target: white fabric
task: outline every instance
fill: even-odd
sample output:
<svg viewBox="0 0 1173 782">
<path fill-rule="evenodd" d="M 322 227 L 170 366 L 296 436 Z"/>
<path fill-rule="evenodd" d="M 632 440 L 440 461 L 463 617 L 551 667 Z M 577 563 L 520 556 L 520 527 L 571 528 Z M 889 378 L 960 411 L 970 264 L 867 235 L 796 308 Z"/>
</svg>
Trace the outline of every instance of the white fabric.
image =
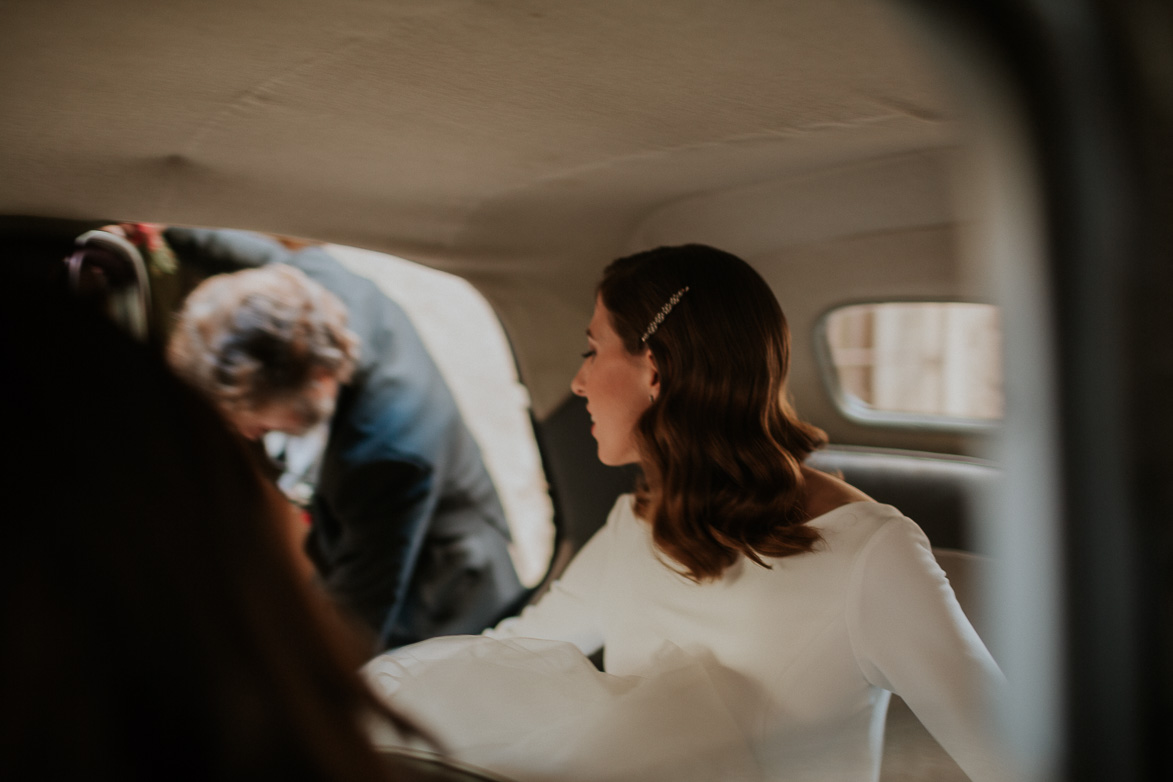
<svg viewBox="0 0 1173 782">
<path fill-rule="evenodd" d="M 748 759 L 756 771 L 739 777 L 685 764 L 682 779 L 755 778 L 798 780 L 872 780 L 878 776 L 888 689 L 899 693 L 964 770 L 975 780 L 1000 779 L 997 748 L 986 723 L 986 703 L 1002 683 L 1001 673 L 963 614 L 920 529 L 892 507 L 866 502 L 848 504 L 810 522 L 824 537 L 814 553 L 771 561 L 770 570 L 742 560 L 717 581 L 698 585 L 673 571 L 653 546 L 649 527 L 633 515 L 630 496 L 623 496 L 609 518 L 540 603 L 485 634 L 499 640 L 530 637 L 569 642 L 586 654 L 604 645 L 606 674 L 579 671 L 583 689 L 569 683 L 552 697 L 546 675 L 502 677 L 499 662 L 509 645 L 485 646 L 457 640 L 434 655 L 421 644 L 402 650 L 398 659 L 443 658 L 462 661 L 434 678 L 426 665 L 414 664 L 415 702 L 428 701 L 428 723 L 463 748 L 477 741 L 476 734 L 514 721 L 525 731 L 533 703 L 552 698 L 573 703 L 593 685 L 638 677 L 633 688 L 654 695 L 640 702 L 646 713 L 633 716 L 623 698 L 615 698 L 615 712 L 641 729 L 616 736 L 606 752 L 594 746 L 596 771 L 610 771 L 637 746 L 663 761 L 674 755 L 656 750 L 668 740 L 703 743 L 710 735 L 727 735 L 726 714 L 751 752 L 745 756 L 731 739 L 718 763 L 743 772 Z M 373 662 L 368 670 L 386 691 L 404 681 L 391 657 Z M 709 681 L 723 708 L 694 708 L 698 681 Z M 575 743 L 582 725 L 545 738 L 551 747 Z M 541 761 L 543 749 L 526 741 L 512 762 Z M 690 670 L 692 684 L 675 689 L 665 681 L 666 671 Z M 675 715 L 672 731 L 660 730 L 660 715 L 653 706 Z M 454 726 L 445 715 L 453 710 L 469 715 L 469 725 Z M 612 778 L 646 778 L 629 767 Z M 711 746 L 697 757 L 714 757 Z M 601 715 L 596 697 L 590 712 Z M 540 661 L 540 648 L 526 647 Z"/>
<path fill-rule="evenodd" d="M 329 435 L 329 419 L 320 423 L 302 435 L 292 435 L 277 431 L 270 431 L 264 435 L 263 442 L 268 456 L 284 464 L 284 470 L 277 482 L 279 488 L 291 502 L 303 507 L 308 507 L 320 474 L 321 461 Z"/>
<path fill-rule="evenodd" d="M 375 659 L 365 670 L 375 689 L 399 710 L 438 736 L 454 759 L 523 782 L 598 782 L 602 780 L 638 780 L 642 782 L 708 781 L 761 782 L 764 778 L 739 725 L 729 712 L 706 665 L 669 645 L 657 654 L 653 676 L 617 676 L 601 673 L 570 643 L 528 638 L 497 640 L 481 636 L 453 636 L 427 640 Z M 403 739 L 386 729 L 375 731 L 376 746 L 395 750 Z"/>
</svg>

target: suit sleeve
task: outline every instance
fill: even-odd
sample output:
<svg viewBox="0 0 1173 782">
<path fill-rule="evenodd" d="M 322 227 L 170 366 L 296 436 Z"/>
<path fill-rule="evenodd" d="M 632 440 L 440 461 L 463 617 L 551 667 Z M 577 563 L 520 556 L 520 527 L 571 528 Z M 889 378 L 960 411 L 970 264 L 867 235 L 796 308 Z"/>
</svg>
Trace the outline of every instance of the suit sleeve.
<svg viewBox="0 0 1173 782">
<path fill-rule="evenodd" d="M 341 472 L 330 510 L 342 529 L 342 538 L 333 556 L 326 586 L 345 606 L 384 637 L 402 612 L 409 583 L 437 502 L 433 470 L 425 463 L 406 460 L 381 460 L 353 466 Z"/>
<path fill-rule="evenodd" d="M 936 562 L 924 533 L 909 519 L 901 518 L 881 526 L 863 550 L 853 570 L 848 619 L 854 651 L 861 669 L 870 683 L 899 694 L 934 737 L 973 781 L 1004 780 L 1009 777 L 993 727 L 993 703 L 1006 685 L 1002 673 L 960 607 L 943 571 Z"/>
<path fill-rule="evenodd" d="M 277 262 L 287 262 L 292 254 L 272 238 L 248 231 L 236 230 L 169 227 L 164 230 L 164 238 L 183 263 L 189 263 L 209 274 L 229 273 Z"/>
</svg>

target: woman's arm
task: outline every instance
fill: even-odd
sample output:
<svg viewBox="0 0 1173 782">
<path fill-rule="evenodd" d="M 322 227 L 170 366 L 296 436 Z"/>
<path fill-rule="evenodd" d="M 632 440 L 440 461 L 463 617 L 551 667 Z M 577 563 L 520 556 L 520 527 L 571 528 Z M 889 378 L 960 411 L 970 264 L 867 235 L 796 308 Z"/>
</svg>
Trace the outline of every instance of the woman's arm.
<svg viewBox="0 0 1173 782">
<path fill-rule="evenodd" d="M 575 556 L 562 575 L 536 603 L 527 607 L 519 616 L 505 620 L 494 628 L 485 631 L 485 635 L 498 639 L 524 637 L 566 641 L 575 645 L 586 655 L 599 651 L 605 641 L 605 607 L 602 592 L 608 581 L 607 570 L 614 562 L 613 548 L 623 504 L 632 502 L 629 494 L 619 498 L 606 523 Z"/>
<path fill-rule="evenodd" d="M 857 660 L 869 682 L 899 694 L 935 738 L 973 780 L 998 780 L 1007 778 L 1003 750 L 994 734 L 992 706 L 1005 684 L 1005 678 L 960 607 L 943 571 L 936 563 L 927 538 L 917 525 L 905 518 L 894 518 L 879 529 L 861 552 L 853 570 L 848 623 Z"/>
</svg>

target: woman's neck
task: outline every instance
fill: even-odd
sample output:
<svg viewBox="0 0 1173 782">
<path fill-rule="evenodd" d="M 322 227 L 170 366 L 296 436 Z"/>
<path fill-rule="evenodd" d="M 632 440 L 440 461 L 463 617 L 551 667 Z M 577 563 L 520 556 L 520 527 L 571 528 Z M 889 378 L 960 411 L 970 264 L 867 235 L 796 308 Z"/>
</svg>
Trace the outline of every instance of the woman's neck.
<svg viewBox="0 0 1173 782">
<path fill-rule="evenodd" d="M 808 520 L 821 516 L 849 503 L 863 501 L 874 501 L 871 497 L 839 478 L 804 465 L 801 469 L 804 481 L 802 508 Z"/>
</svg>

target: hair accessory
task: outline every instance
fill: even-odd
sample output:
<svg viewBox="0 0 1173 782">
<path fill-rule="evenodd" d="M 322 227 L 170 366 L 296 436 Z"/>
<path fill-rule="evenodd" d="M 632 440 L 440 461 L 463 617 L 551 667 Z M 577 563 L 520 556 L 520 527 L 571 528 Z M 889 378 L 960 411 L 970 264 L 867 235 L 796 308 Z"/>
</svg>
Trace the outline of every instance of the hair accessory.
<svg viewBox="0 0 1173 782">
<path fill-rule="evenodd" d="M 689 289 L 689 286 L 685 286 L 670 297 L 666 304 L 655 315 L 641 338 L 641 342 L 646 343 L 649 338 L 654 335 L 666 317 Z"/>
</svg>

